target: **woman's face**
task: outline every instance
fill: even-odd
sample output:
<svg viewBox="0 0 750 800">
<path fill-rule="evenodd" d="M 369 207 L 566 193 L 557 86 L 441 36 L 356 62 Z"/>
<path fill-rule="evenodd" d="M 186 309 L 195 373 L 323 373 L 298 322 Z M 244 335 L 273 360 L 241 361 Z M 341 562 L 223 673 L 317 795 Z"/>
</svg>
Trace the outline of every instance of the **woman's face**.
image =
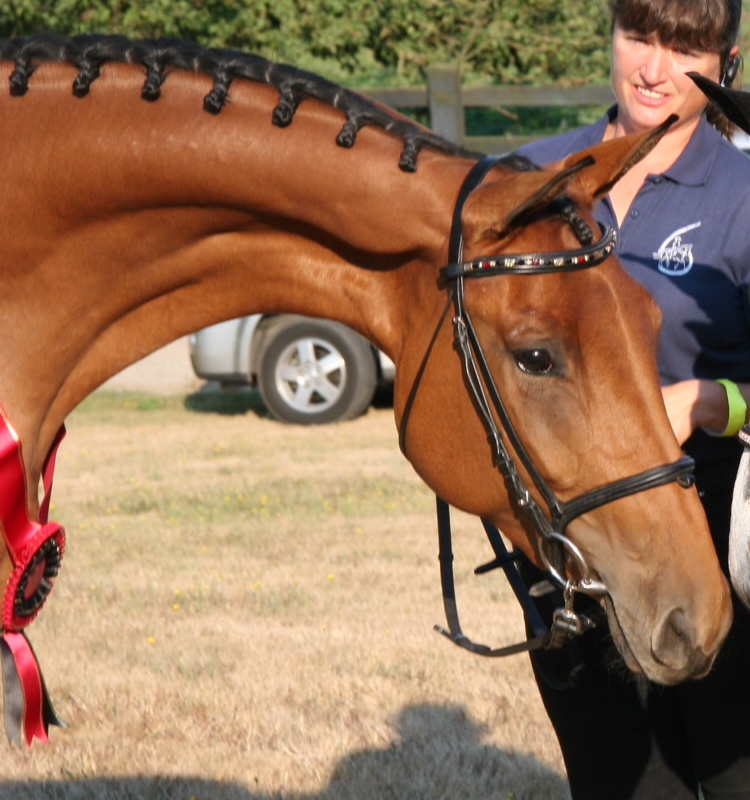
<svg viewBox="0 0 750 800">
<path fill-rule="evenodd" d="M 623 29 L 617 23 L 614 28 L 613 37 L 611 81 L 618 103 L 618 123 L 624 127 L 626 133 L 652 128 L 660 124 L 671 114 L 677 114 L 680 120 L 672 127 L 695 128 L 707 102 L 704 94 L 685 73 L 695 71 L 715 81 L 719 81 L 720 57 L 716 53 L 678 48 L 661 44 L 655 35 L 645 35 Z"/>
</svg>

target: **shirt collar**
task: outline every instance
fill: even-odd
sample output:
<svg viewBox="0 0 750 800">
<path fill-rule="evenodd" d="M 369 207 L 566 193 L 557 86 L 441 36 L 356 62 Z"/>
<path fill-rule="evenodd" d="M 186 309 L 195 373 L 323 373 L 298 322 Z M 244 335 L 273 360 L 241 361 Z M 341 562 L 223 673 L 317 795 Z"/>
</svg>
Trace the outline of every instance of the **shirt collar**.
<svg viewBox="0 0 750 800">
<path fill-rule="evenodd" d="M 703 115 L 693 135 L 682 153 L 672 166 L 663 173 L 665 177 L 675 182 L 688 186 L 700 186 L 706 183 L 713 167 L 717 152 L 717 140 L 722 137 L 709 121 Z"/>
</svg>

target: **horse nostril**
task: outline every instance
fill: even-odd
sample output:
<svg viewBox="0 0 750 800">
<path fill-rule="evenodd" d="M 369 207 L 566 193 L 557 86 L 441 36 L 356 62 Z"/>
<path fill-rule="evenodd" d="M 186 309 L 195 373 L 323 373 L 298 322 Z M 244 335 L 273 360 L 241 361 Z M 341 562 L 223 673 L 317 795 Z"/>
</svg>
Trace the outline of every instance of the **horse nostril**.
<svg viewBox="0 0 750 800">
<path fill-rule="evenodd" d="M 652 655 L 657 662 L 674 670 L 683 670 L 689 666 L 694 670 L 701 667 L 707 671 L 712 661 L 712 657 L 707 655 L 698 645 L 698 639 L 695 626 L 682 609 L 677 608 L 669 612 L 655 631 L 652 640 Z"/>
</svg>

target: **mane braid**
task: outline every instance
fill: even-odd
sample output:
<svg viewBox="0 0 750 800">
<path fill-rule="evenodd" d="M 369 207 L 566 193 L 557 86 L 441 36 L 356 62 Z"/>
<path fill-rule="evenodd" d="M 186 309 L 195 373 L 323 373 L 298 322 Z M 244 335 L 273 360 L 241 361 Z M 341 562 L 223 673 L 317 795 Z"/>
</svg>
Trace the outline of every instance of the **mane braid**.
<svg viewBox="0 0 750 800">
<path fill-rule="evenodd" d="M 590 227 L 580 216 L 573 202 L 569 198 L 565 197 L 560 199 L 561 211 L 562 216 L 570 226 L 578 239 L 580 244 L 584 246 L 591 244 L 594 240 L 594 234 Z"/>
<path fill-rule="evenodd" d="M 209 75 L 213 80 L 213 89 L 204 97 L 203 108 L 209 113 L 218 114 L 228 101 L 231 84 L 238 78 L 271 85 L 279 91 L 279 100 L 272 117 L 273 124 L 282 128 L 290 125 L 300 104 L 308 99 L 315 99 L 341 111 L 346 119 L 336 141 L 340 147 L 351 148 L 355 144 L 359 130 L 368 125 L 380 128 L 404 142 L 398 167 L 407 172 L 416 172 L 418 155 L 424 147 L 443 153 L 477 159 L 483 155 L 456 145 L 411 121 L 391 115 L 387 110 L 358 93 L 335 84 L 321 77 L 289 65 L 273 63 L 259 56 L 233 50 L 205 48 L 197 44 L 176 39 L 134 40 L 115 35 L 86 34 L 69 38 L 48 34 L 0 41 L 0 59 L 15 62 L 15 68 L 9 79 L 11 96 L 23 96 L 29 89 L 30 79 L 39 63 L 48 61 L 72 64 L 79 70 L 72 87 L 74 96 L 81 98 L 87 95 L 93 82 L 100 76 L 101 67 L 108 62 L 138 64 L 144 68 L 146 77 L 141 91 L 142 98 L 153 103 L 160 97 L 163 84 L 171 70 L 182 69 Z"/>
</svg>

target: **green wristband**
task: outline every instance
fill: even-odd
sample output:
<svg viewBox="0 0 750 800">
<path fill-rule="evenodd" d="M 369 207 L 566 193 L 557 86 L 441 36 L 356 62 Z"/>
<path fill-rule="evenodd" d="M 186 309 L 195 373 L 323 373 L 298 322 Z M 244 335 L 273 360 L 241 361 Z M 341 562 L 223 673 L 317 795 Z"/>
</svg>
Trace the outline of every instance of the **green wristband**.
<svg viewBox="0 0 750 800">
<path fill-rule="evenodd" d="M 719 435 L 725 437 L 732 437 L 737 435 L 745 423 L 747 412 L 747 404 L 736 383 L 727 379 L 720 379 L 716 381 L 723 386 L 726 392 L 729 412 L 727 424 L 723 432 Z"/>
</svg>

